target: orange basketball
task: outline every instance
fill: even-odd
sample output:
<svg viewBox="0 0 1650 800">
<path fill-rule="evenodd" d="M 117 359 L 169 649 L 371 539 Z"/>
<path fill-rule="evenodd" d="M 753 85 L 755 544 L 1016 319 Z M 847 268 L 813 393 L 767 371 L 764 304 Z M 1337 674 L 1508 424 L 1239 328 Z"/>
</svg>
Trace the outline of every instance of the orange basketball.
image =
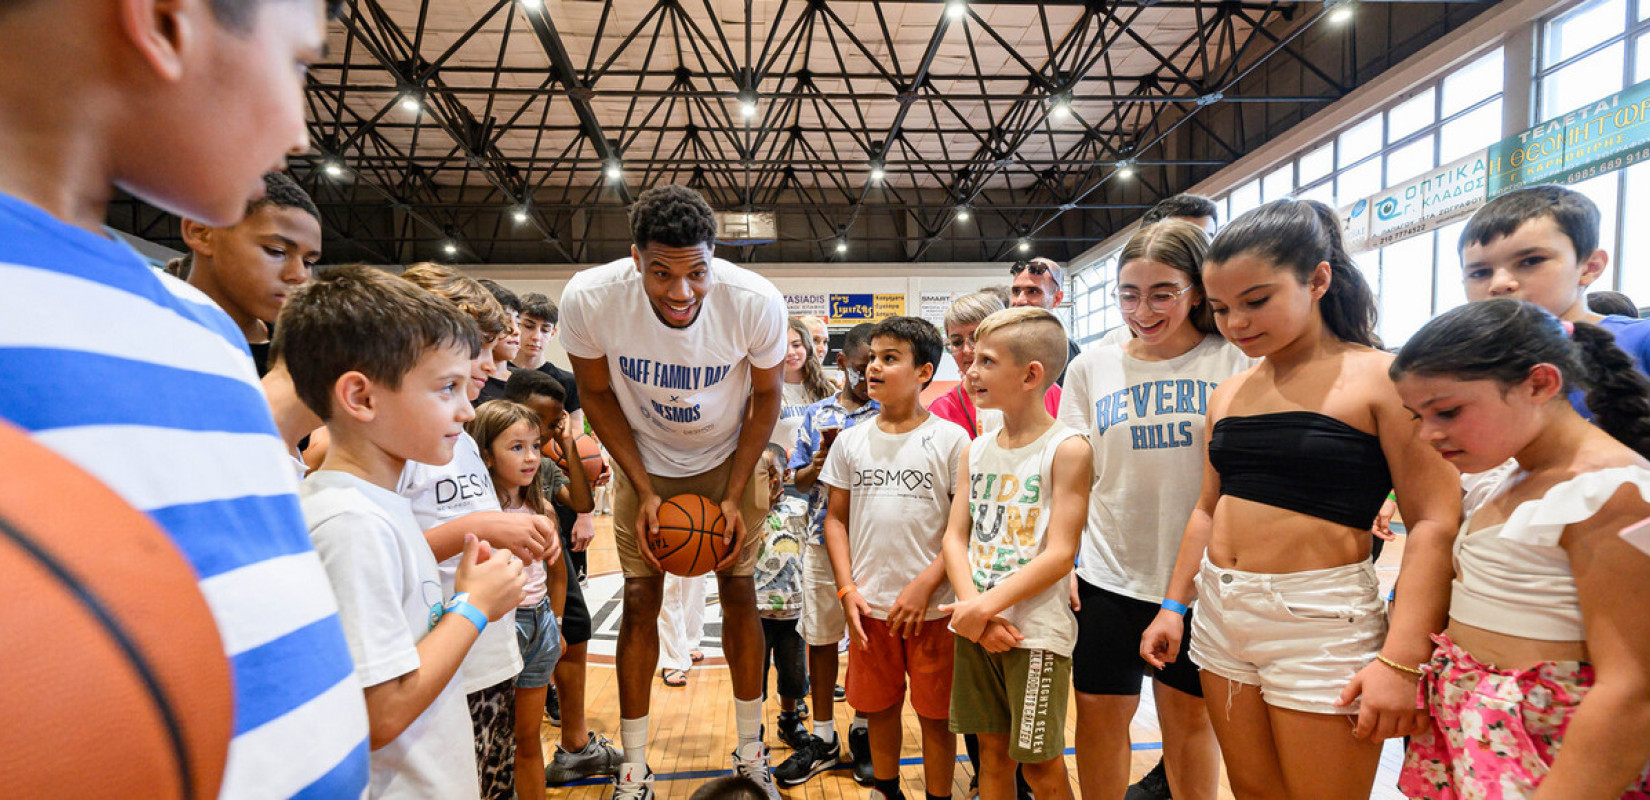
<svg viewBox="0 0 1650 800">
<path fill-rule="evenodd" d="M 692 494 L 681 494 L 664 500 L 658 512 L 659 529 L 656 535 L 648 538 L 648 546 L 665 571 L 685 577 L 697 576 L 711 571 L 728 551 L 723 539 L 727 523 L 717 502 L 703 496 Z"/>
<path fill-rule="evenodd" d="M 550 459 L 561 469 L 563 473 L 566 473 L 568 466 L 565 454 L 563 453 L 559 443 L 556 439 L 551 439 L 542 446 L 541 451 L 542 455 Z"/>
<path fill-rule="evenodd" d="M 587 434 L 576 438 L 574 442 L 579 454 L 587 479 L 594 481 L 606 474 L 608 468 L 601 454 L 600 445 L 594 437 Z"/>
<path fill-rule="evenodd" d="M 0 482 L 0 569 L 6 592 L 0 622 L 7 646 L 0 651 L 0 719 L 0 769 L 7 797 L 122 798 L 217 798 L 232 731 L 233 698 L 224 646 L 190 565 L 155 524 L 90 475 L 9 425 L 0 424 L 0 462 L 7 465 L 7 479 Z"/>
</svg>

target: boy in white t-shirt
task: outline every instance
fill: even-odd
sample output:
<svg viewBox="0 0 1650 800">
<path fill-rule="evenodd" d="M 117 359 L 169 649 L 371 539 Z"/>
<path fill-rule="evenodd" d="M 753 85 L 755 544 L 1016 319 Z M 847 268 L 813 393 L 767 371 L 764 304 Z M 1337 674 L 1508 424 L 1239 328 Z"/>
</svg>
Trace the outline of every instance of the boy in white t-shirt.
<svg viewBox="0 0 1650 800">
<path fill-rule="evenodd" d="M 482 632 L 511 612 L 522 597 L 523 565 L 508 552 L 494 551 L 471 535 L 465 538 L 450 600 L 408 501 L 392 491 L 405 465 L 412 458 L 438 464 L 450 460 L 464 422 L 475 416 L 463 391 L 471 357 L 480 351 L 480 336 L 473 322 L 451 305 L 391 276 L 363 266 L 335 269 L 297 292 L 281 316 L 277 332 L 283 349 L 295 355 L 290 365 L 295 391 L 330 426 L 331 445 L 322 467 L 301 484 L 299 495 L 311 537 L 334 591 L 358 679 L 364 688 L 370 732 L 370 797 L 477 798 L 479 793 L 469 717 L 457 671 Z"/>
<path fill-rule="evenodd" d="M 1043 405 L 1044 392 L 1066 365 L 1066 336 L 1057 318 L 1046 310 L 1027 306 L 992 313 L 976 330 L 975 359 L 967 375 L 977 406 L 1002 410 L 1004 427 L 969 444 L 957 477 L 969 490 L 953 504 L 944 544 L 946 569 L 959 599 L 946 607 L 957 639 L 950 729 L 978 735 L 981 748 L 979 786 L 982 800 L 1007 800 L 1014 796 L 1016 761 L 1038 800 L 1069 800 L 1072 796 L 1063 757 L 1063 732 L 1077 627 L 1066 586 L 1085 521 L 1093 468 L 1091 448 L 1081 434 L 1055 420 Z"/>
<path fill-rule="evenodd" d="M 874 780 L 872 798 L 904 798 L 899 788 L 902 703 L 909 673 L 912 705 L 919 719 L 927 797 L 950 797 L 956 754 L 956 736 L 948 728 L 954 645 L 941 604 L 955 599 L 946 583 L 942 544 L 962 452 L 969 442 L 965 430 L 924 410 L 919 400 L 943 353 L 943 339 L 934 325 L 915 317 L 894 317 L 877 324 L 870 334 L 871 359 L 866 374 L 871 398 L 882 404 L 876 419 L 841 432 L 826 459 L 818 481 L 830 487 L 823 533 L 852 642 L 846 685 L 848 703 L 868 717 Z"/>
</svg>

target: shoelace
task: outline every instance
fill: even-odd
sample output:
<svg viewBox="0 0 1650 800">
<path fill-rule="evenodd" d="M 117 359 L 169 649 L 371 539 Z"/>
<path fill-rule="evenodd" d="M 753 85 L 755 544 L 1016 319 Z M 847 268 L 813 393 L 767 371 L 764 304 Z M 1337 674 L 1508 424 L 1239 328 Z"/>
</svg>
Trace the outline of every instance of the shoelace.
<svg viewBox="0 0 1650 800">
<path fill-rule="evenodd" d="M 733 760 L 735 769 L 738 773 L 759 783 L 765 785 L 772 781 L 766 758 L 761 757 L 748 761 L 735 757 Z"/>
</svg>

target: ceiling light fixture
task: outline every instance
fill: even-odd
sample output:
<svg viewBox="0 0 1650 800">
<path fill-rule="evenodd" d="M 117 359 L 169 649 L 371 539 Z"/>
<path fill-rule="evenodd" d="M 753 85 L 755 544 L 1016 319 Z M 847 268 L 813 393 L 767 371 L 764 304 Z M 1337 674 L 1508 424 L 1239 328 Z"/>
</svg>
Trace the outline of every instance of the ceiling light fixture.
<svg viewBox="0 0 1650 800">
<path fill-rule="evenodd" d="M 621 164 L 616 158 L 607 162 L 604 173 L 609 180 L 619 180 L 623 173 Z"/>
<path fill-rule="evenodd" d="M 1072 116 L 1072 110 L 1068 101 L 1063 97 L 1054 97 L 1052 102 L 1049 114 L 1052 121 L 1059 122 L 1065 122 Z"/>
<path fill-rule="evenodd" d="M 513 217 L 516 223 L 520 224 L 528 222 L 529 217 L 529 212 L 526 206 L 519 206 L 513 212 Z"/>
<path fill-rule="evenodd" d="M 456 243 L 450 241 L 444 242 L 443 249 L 447 255 L 452 256 L 457 254 L 459 249 Z"/>
<path fill-rule="evenodd" d="M 541 5 L 541 0 L 520 0 L 522 7 L 529 9 L 538 9 Z"/>
<path fill-rule="evenodd" d="M 880 182 L 885 178 L 886 174 L 884 168 L 879 164 L 873 163 L 870 170 L 869 177 L 872 182 Z"/>
<path fill-rule="evenodd" d="M 1124 160 L 1117 163 L 1118 170 L 1117 175 L 1121 178 L 1129 178 L 1133 176 L 1134 172 L 1133 160 Z"/>
<path fill-rule="evenodd" d="M 968 207 L 964 206 L 958 208 L 956 215 L 957 222 L 965 222 L 969 220 L 971 216 L 971 213 Z"/>
<path fill-rule="evenodd" d="M 946 5 L 945 14 L 953 21 L 961 21 L 967 14 L 968 7 L 965 0 L 949 0 Z"/>
<path fill-rule="evenodd" d="M 332 178 L 340 178 L 345 175 L 346 170 L 342 163 L 335 159 L 328 159 L 324 164 L 323 169 L 326 175 Z"/>
<path fill-rule="evenodd" d="M 844 254 L 848 251 L 848 244 L 844 241 L 838 241 L 835 248 L 837 253 Z"/>
<path fill-rule="evenodd" d="M 1018 244 L 1018 250 L 1021 252 L 1029 252 L 1031 249 L 1031 244 L 1029 240 L 1021 239 Z"/>
<path fill-rule="evenodd" d="M 1336 25 L 1347 23 L 1353 16 L 1353 3 L 1349 0 L 1341 0 L 1337 2 L 1333 0 L 1326 0 L 1328 21 Z"/>
<path fill-rule="evenodd" d="M 747 119 L 753 118 L 757 113 L 758 109 L 756 103 L 750 100 L 743 100 L 740 105 L 740 112 L 742 116 Z"/>
<path fill-rule="evenodd" d="M 400 104 L 401 108 L 405 111 L 416 114 L 422 110 L 422 104 L 417 94 L 409 92 L 401 97 Z"/>
</svg>

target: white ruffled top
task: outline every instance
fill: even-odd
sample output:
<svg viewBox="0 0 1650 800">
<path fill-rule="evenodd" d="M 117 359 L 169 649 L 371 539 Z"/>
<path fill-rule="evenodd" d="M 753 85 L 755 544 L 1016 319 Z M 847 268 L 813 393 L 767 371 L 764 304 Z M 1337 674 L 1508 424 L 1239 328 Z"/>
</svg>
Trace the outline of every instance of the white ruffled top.
<svg viewBox="0 0 1650 800">
<path fill-rule="evenodd" d="M 1472 530 L 1472 517 L 1481 503 L 1474 504 L 1454 543 L 1454 578 L 1449 617 L 1465 624 L 1503 634 L 1547 641 L 1583 641 L 1585 637 L 1578 595 L 1567 552 L 1559 544 L 1566 526 L 1593 517 L 1625 483 L 1636 486 L 1641 496 L 1650 502 L 1650 470 L 1633 465 L 1582 474 L 1551 487 L 1541 498 L 1519 504 L 1504 523 Z M 1483 497 L 1487 499 L 1501 493 L 1521 471 L 1497 469 Z"/>
</svg>

